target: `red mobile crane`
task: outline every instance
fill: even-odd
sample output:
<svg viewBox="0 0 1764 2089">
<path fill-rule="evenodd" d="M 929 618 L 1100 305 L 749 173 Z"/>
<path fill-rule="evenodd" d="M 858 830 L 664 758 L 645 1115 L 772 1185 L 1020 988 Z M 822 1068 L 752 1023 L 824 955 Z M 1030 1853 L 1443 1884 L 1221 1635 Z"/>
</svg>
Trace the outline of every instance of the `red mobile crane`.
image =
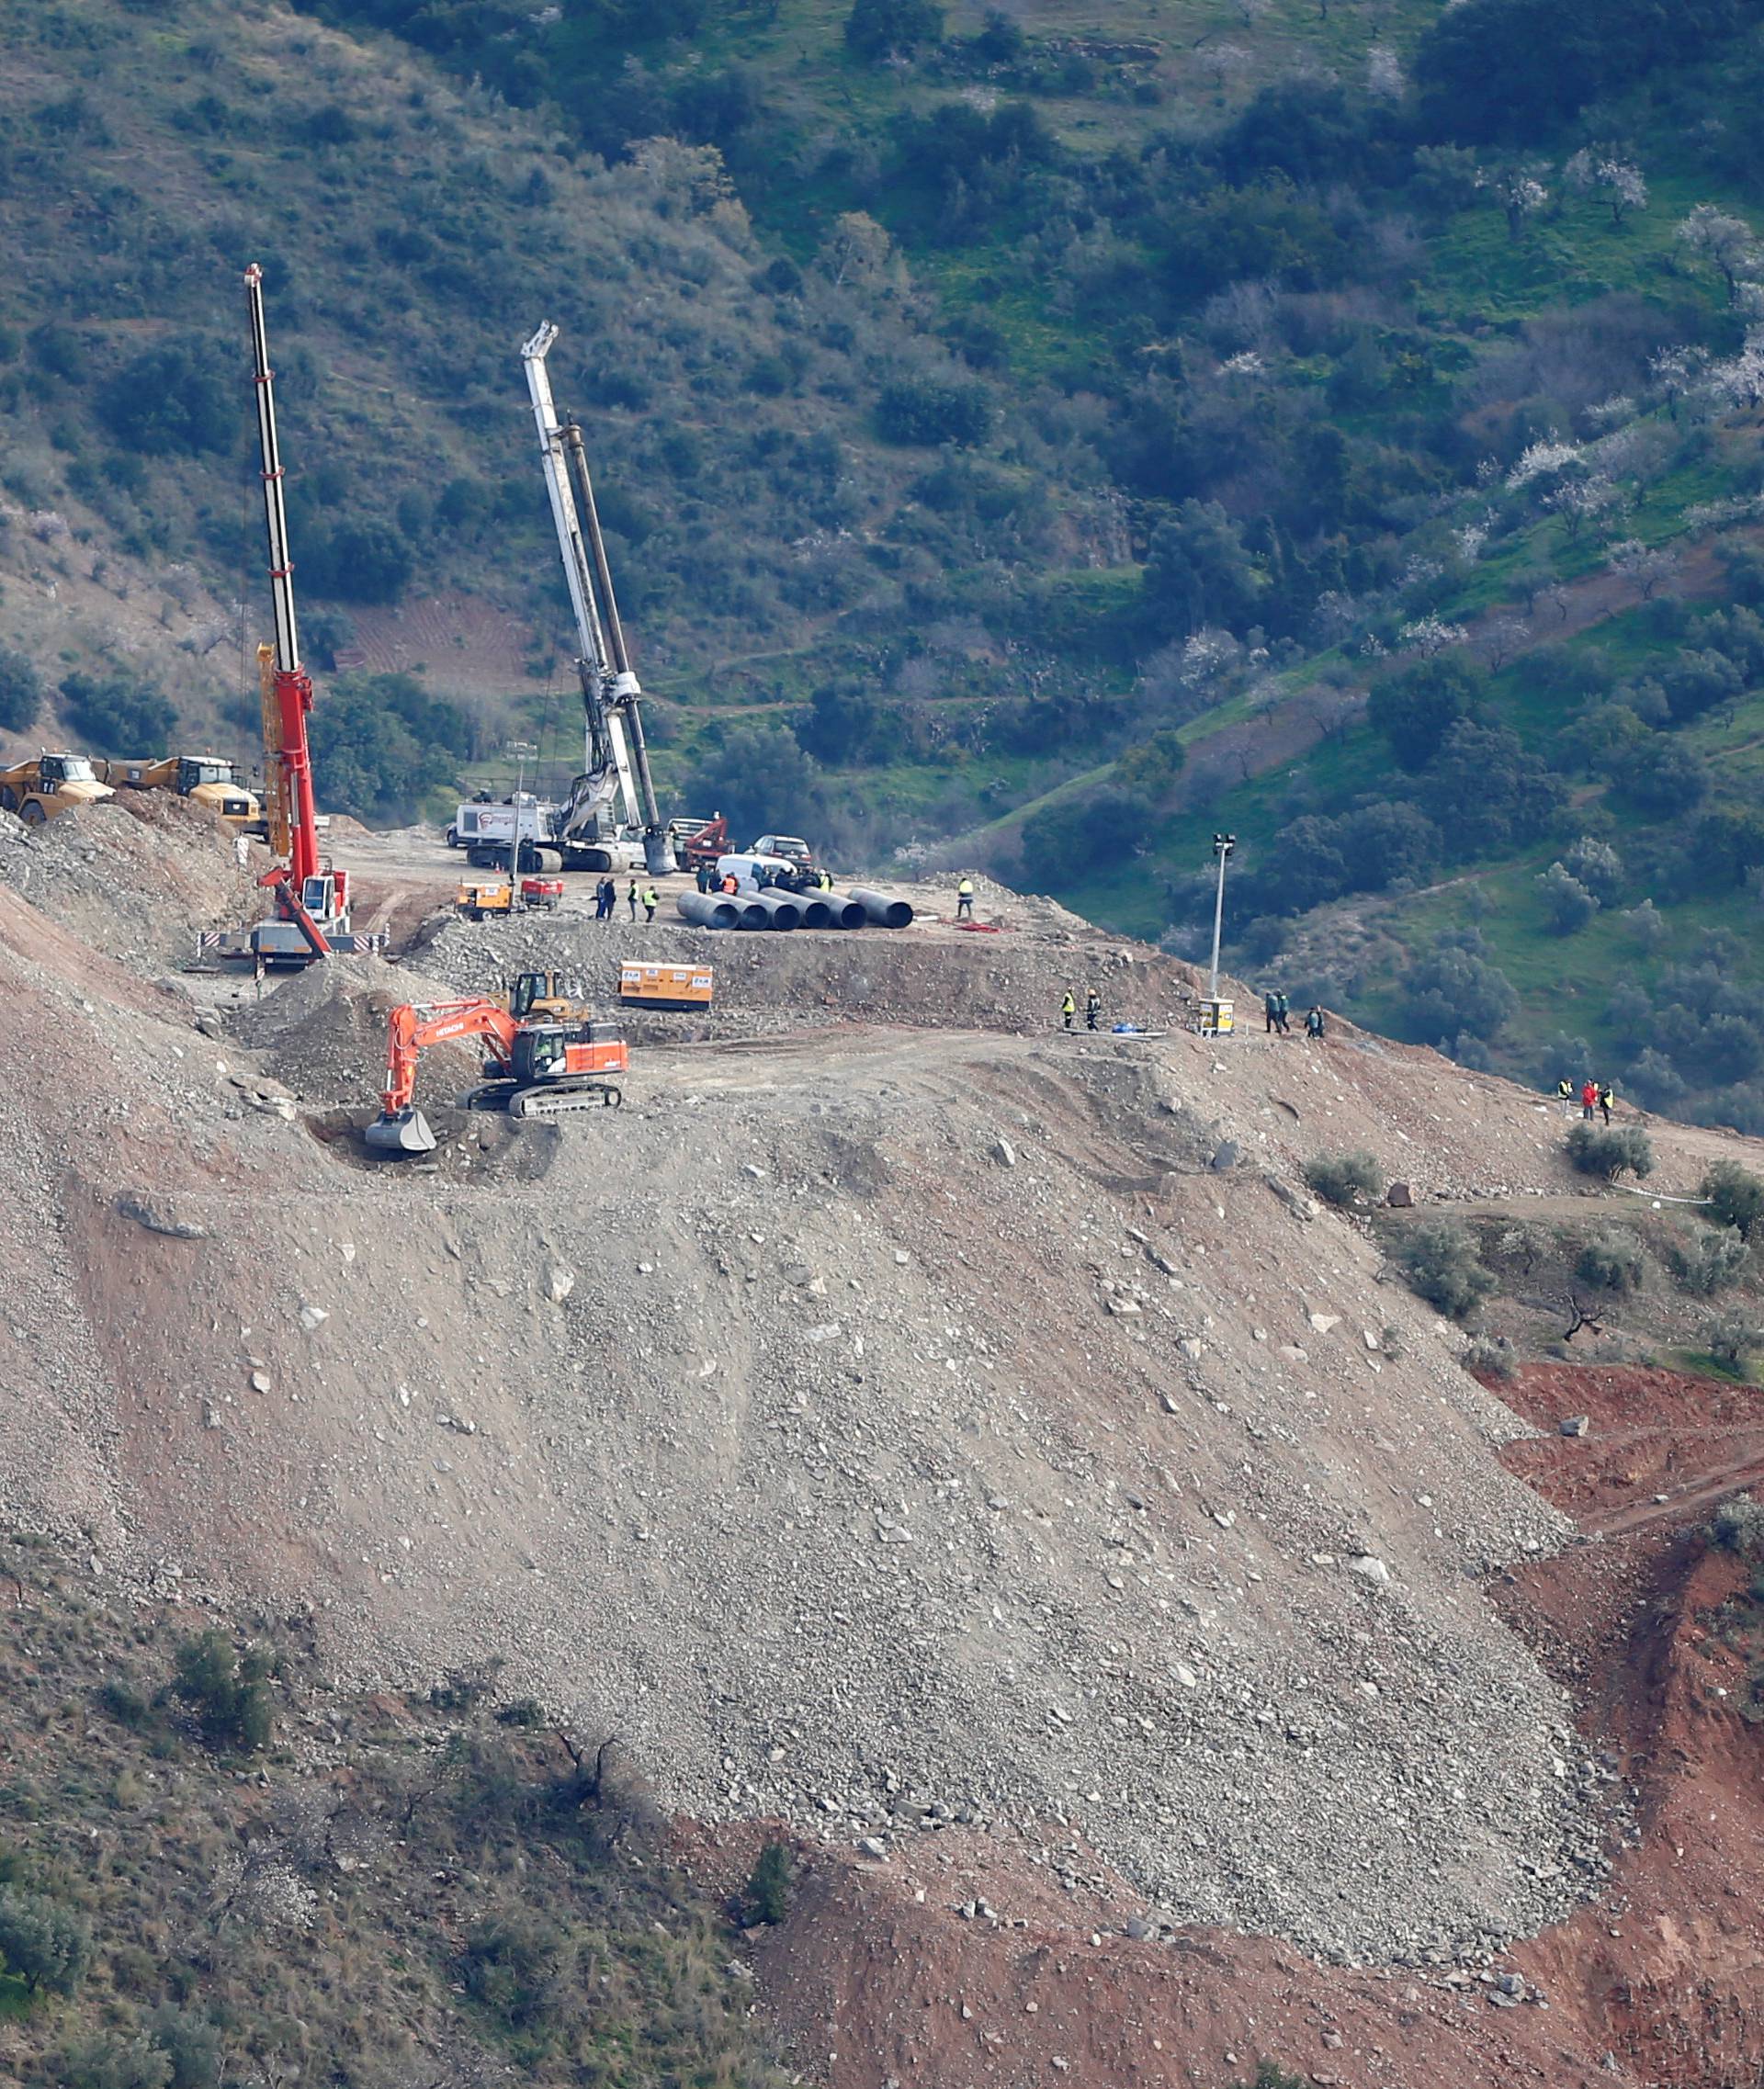
<svg viewBox="0 0 1764 2089">
<path fill-rule="evenodd" d="M 274 378 L 268 356 L 261 265 L 252 264 L 243 276 L 253 342 L 254 371 L 276 638 L 258 650 L 266 770 L 266 828 L 270 848 L 279 860 L 258 882 L 275 893 L 277 914 L 251 928 L 243 954 L 272 963 L 303 964 L 343 951 L 370 948 L 378 940 L 350 934 L 347 874 L 321 858 L 305 719 L 314 702 L 311 677 L 300 661 L 280 458 L 274 408 Z"/>
</svg>

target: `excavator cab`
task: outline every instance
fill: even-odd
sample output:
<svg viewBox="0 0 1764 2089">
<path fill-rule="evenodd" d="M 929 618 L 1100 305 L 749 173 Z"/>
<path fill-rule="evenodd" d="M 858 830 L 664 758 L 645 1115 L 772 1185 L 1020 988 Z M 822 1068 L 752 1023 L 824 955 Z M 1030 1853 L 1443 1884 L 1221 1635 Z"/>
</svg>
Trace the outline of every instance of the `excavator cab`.
<svg viewBox="0 0 1764 2089">
<path fill-rule="evenodd" d="M 514 1041 L 511 1056 L 513 1078 L 522 1087 L 558 1078 L 567 1070 L 567 1044 L 574 1033 L 573 1026 L 541 1022 L 523 1030 Z"/>
<path fill-rule="evenodd" d="M 509 1072 L 515 1085 L 524 1087 L 592 1072 L 622 1070 L 622 1056 L 611 1048 L 622 1046 L 625 1033 L 616 1022 L 585 1019 L 553 1022 L 541 1018 L 526 1024 L 512 1041 Z"/>
</svg>

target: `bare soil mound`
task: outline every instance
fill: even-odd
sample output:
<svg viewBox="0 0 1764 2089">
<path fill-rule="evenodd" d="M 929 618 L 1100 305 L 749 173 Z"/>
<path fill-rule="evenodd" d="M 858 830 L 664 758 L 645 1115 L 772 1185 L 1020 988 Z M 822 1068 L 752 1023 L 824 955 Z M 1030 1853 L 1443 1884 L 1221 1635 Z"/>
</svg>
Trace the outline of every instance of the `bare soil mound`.
<svg viewBox="0 0 1764 2089">
<path fill-rule="evenodd" d="M 46 916 L 72 931 L 94 950 L 146 974 L 176 969 L 194 959 L 198 932 L 234 926 L 260 917 L 265 897 L 235 862 L 231 834 L 216 818 L 169 792 L 126 792 L 29 830 L 8 815 L 0 815 L 0 879 Z"/>
</svg>

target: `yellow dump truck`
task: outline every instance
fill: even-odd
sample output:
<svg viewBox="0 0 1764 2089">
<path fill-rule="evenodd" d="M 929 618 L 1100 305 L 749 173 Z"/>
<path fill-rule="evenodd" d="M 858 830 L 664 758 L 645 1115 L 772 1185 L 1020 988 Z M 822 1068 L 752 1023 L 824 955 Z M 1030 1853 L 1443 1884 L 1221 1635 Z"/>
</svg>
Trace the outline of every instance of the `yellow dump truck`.
<svg viewBox="0 0 1764 2089">
<path fill-rule="evenodd" d="M 114 791 L 97 777 L 90 762 L 83 755 L 65 753 L 42 754 L 31 761 L 0 771 L 0 807 L 17 815 L 29 825 L 40 825 L 63 812 L 111 797 Z"/>
<path fill-rule="evenodd" d="M 237 763 L 205 752 L 199 755 L 173 755 L 157 758 L 101 761 L 95 765 L 98 780 L 115 788 L 171 790 L 214 814 L 236 831 L 263 832 L 264 812 L 257 796 L 248 788 Z"/>
</svg>

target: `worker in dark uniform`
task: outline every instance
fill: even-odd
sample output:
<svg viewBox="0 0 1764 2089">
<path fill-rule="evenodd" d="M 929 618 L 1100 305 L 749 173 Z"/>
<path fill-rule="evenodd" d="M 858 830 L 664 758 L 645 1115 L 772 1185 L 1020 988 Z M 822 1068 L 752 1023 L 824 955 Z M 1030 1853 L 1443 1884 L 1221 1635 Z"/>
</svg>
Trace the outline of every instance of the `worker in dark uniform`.
<svg viewBox="0 0 1764 2089">
<path fill-rule="evenodd" d="M 1598 1101 L 1605 1126 L 1609 1127 L 1611 1121 L 1611 1108 L 1614 1101 L 1614 1090 L 1609 1083 L 1600 1083 L 1599 1089 Z"/>
<path fill-rule="evenodd" d="M 971 877 L 964 875 L 958 884 L 956 895 L 957 898 L 956 917 L 957 920 L 973 919 L 974 886 Z"/>
<path fill-rule="evenodd" d="M 1101 996 L 1093 986 L 1087 988 L 1085 1010 L 1086 1029 L 1094 1033 L 1097 1029 L 1101 1005 Z"/>
<path fill-rule="evenodd" d="M 1268 989 L 1264 994 L 1265 1033 L 1275 1033 L 1279 1027 L 1279 996 L 1273 989 Z"/>
<path fill-rule="evenodd" d="M 1325 1038 L 1326 1022 L 1324 1012 L 1318 1005 L 1313 1004 L 1306 1015 L 1306 1033 L 1307 1040 L 1321 1041 Z"/>
<path fill-rule="evenodd" d="M 628 904 L 629 919 L 634 922 L 636 919 L 639 897 L 637 882 L 634 877 L 629 882 L 628 893 Z"/>
</svg>

